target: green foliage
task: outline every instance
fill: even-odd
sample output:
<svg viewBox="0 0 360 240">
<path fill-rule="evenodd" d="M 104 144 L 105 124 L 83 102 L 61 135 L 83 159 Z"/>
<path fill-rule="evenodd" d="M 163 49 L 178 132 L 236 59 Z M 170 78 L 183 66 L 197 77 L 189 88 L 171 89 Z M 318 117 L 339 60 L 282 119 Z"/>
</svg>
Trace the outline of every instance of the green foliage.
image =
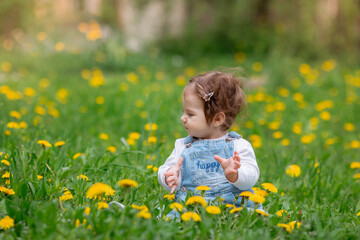
<svg viewBox="0 0 360 240">
<path fill-rule="evenodd" d="M 33 48 L 23 50 L 20 43 L 10 50 L 1 50 L 0 59 L 0 160 L 7 160 L 10 165 L 0 162 L 0 177 L 9 172 L 9 184 L 6 177 L 0 178 L 0 185 L 15 191 L 13 195 L 0 192 L 0 219 L 8 215 L 15 220 L 15 226 L 7 230 L 0 230 L 0 238 L 49 239 L 162 239 L 166 238 L 189 239 L 247 238 L 252 239 L 296 238 L 301 239 L 356 239 L 359 231 L 360 191 L 359 179 L 353 177 L 359 170 L 349 168 L 352 162 L 359 162 L 358 153 L 360 146 L 358 119 L 359 115 L 359 69 L 347 67 L 333 59 L 305 63 L 299 59 L 276 56 L 261 59 L 257 56 L 232 54 L 206 55 L 196 60 L 163 54 L 155 49 L 137 54 L 130 53 L 114 39 L 89 42 L 81 35 L 74 34 L 70 42 L 63 38 L 66 47 L 60 51 L 53 50 L 57 42 L 50 37 L 44 42 L 33 40 Z M 221 66 L 242 66 L 246 69 L 248 79 L 245 83 L 248 102 L 247 119 L 238 119 L 233 128 L 253 144 L 261 174 L 256 187 L 261 187 L 261 183 L 272 182 L 280 192 L 267 195 L 264 207 L 269 216 L 263 216 L 246 208 L 234 214 L 225 206 L 220 204 L 221 215 L 210 215 L 203 207 L 184 205 L 184 211 L 196 211 L 202 219 L 198 222 L 163 218 L 169 212 L 172 201 L 164 198 L 166 193 L 157 181 L 157 167 L 161 166 L 173 149 L 175 139 L 186 136 L 179 119 L 181 112 L 181 94 L 185 83 L 192 75 Z M 98 181 L 113 187 L 115 193 L 102 199 L 90 199 L 86 197 L 87 190 Z M 300 176 L 292 178 L 284 172 L 290 164 L 298 164 L 302 170 Z M 127 206 L 121 211 L 115 206 L 98 210 L 98 202 L 103 202 L 118 201 Z M 125 189 L 116 184 L 120 179 L 132 179 L 138 182 L 138 188 Z M 139 210 L 132 208 L 132 204 L 148 207 L 151 216 L 148 220 L 138 216 Z M 300 221 L 300 227 L 289 233 L 276 224 Z M 47 147 L 38 144 L 38 140 L 46 140 L 53 146 Z M 27 123 L 22 127 L 11 127 L 10 122 Z M 282 209 L 288 211 L 280 217 L 275 213 Z M 65 141 L 64 146 L 54 146 L 57 141 Z M 152 132 L 147 129 L 148 123 L 154 123 Z M 135 132 L 139 134 L 139 139 L 129 137 Z M 101 78 L 105 83 L 94 86 Z M 19 120 L 13 112 L 21 113 Z M 116 151 L 110 151 L 109 146 L 114 146 Z M 75 45 L 78 37 L 81 44 Z M 33 96 L 29 88 L 35 90 Z M 90 214 L 85 212 L 89 206 Z M 299 132 L 295 127 L 301 126 Z"/>
</svg>

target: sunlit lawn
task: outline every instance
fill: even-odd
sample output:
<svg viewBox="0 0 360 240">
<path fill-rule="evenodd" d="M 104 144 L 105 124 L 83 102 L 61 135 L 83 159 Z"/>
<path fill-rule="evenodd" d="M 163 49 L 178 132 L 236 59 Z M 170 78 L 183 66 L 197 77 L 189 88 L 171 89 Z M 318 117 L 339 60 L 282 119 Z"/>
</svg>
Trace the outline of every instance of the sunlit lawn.
<svg viewBox="0 0 360 240">
<path fill-rule="evenodd" d="M 360 69 L 349 69 L 332 59 L 311 63 L 288 59 L 261 59 L 242 53 L 219 56 L 205 56 L 194 61 L 184 57 L 164 55 L 155 48 L 133 55 L 109 39 L 101 43 L 88 42 L 79 35 L 78 45 L 41 39 L 38 34 L 30 47 L 24 48 L 17 42 L 10 48 L 0 50 L 0 155 L 1 162 L 0 225 L 0 238 L 21 237 L 27 239 L 57 238 L 61 239 L 160 238 L 242 238 L 265 239 L 280 238 L 357 239 L 360 231 L 360 162 L 360 111 Z M 181 91 L 191 77 L 203 71 L 209 71 L 218 66 L 243 67 L 246 73 L 245 83 L 248 103 L 248 107 L 232 128 L 253 144 L 261 173 L 256 187 L 263 189 L 261 183 L 272 183 L 278 189 L 277 193 L 269 193 L 264 204 L 265 214 L 244 210 L 233 211 L 233 207 L 222 205 L 219 201 L 209 204 L 220 206 L 221 214 L 209 214 L 203 206 L 183 205 L 182 213 L 191 212 L 198 213 L 201 219 L 169 219 L 165 217 L 173 200 L 157 182 L 157 169 L 172 151 L 175 139 L 186 136 L 179 119 L 181 112 Z M 106 204 L 114 199 L 128 206 L 121 211 Z M 135 180 L 138 186 L 122 187 L 117 183 L 123 179 Z M 107 184 L 100 187 L 94 183 Z"/>
</svg>

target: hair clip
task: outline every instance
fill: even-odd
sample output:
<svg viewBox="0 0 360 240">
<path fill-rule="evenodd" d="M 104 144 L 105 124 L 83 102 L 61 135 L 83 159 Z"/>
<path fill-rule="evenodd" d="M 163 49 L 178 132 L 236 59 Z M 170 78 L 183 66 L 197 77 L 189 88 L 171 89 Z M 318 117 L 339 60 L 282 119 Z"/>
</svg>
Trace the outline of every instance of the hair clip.
<svg viewBox="0 0 360 240">
<path fill-rule="evenodd" d="M 205 94 L 203 97 L 203 99 L 206 101 L 204 102 L 210 101 L 211 98 L 214 94 L 214 92 L 212 92 Z"/>
</svg>

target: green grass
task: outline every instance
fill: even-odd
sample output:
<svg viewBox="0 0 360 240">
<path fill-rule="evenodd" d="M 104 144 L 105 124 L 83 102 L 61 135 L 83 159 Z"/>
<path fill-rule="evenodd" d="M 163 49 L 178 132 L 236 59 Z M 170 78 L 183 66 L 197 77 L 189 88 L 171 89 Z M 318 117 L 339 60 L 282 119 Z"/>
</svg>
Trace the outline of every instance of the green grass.
<svg viewBox="0 0 360 240">
<path fill-rule="evenodd" d="M 112 50 L 106 43 L 100 44 L 86 44 L 75 54 L 69 51 L 56 52 L 43 47 L 37 42 L 31 51 L 19 50 L 17 44 L 12 51 L 0 50 L 0 65 L 6 69 L 6 62 L 12 63 L 9 71 L 0 70 L 0 146 L 1 158 L 10 162 L 10 167 L 1 162 L 0 176 L 7 171 L 11 173 L 9 185 L 3 177 L 0 185 L 15 190 L 15 195 L 0 194 L 0 219 L 8 215 L 15 220 L 15 226 L 7 230 L 0 230 L 0 238 L 49 239 L 97 239 L 128 238 L 135 239 L 194 238 L 198 239 L 209 238 L 284 239 L 288 238 L 307 239 L 359 239 L 360 223 L 358 213 L 360 209 L 360 181 L 352 176 L 360 170 L 349 168 L 352 162 L 359 162 L 360 128 L 359 121 L 360 69 L 347 69 L 338 62 L 331 71 L 323 71 L 321 62 L 308 63 L 317 74 L 313 81 L 299 71 L 302 60 L 290 58 L 281 59 L 277 58 L 259 59 L 248 55 L 243 63 L 236 62 L 233 55 L 207 56 L 193 61 L 184 57 L 163 55 L 153 49 L 147 52 L 134 54 L 117 49 Z M 262 141 L 253 143 L 261 174 L 256 186 L 261 188 L 261 183 L 272 182 L 280 192 L 267 196 L 264 208 L 270 215 L 266 217 L 244 210 L 237 214 L 231 214 L 223 205 L 221 215 L 211 216 L 202 208 L 197 209 L 201 217 L 201 222 L 159 219 L 160 208 L 167 212 L 172 201 L 163 198 L 166 192 L 157 182 L 157 172 L 147 168 L 148 164 L 159 168 L 171 152 L 176 138 L 187 136 L 180 122 L 182 86 L 178 85 L 176 79 L 182 75 L 187 81 L 193 74 L 214 69 L 219 66 L 243 67 L 247 74 L 246 91 L 249 100 L 247 111 L 236 122 L 235 129 L 246 139 L 253 141 L 256 134 Z M 125 203 L 128 207 L 124 211 L 97 209 L 97 201 L 86 198 L 86 193 L 90 186 L 97 182 L 107 183 L 115 190 L 115 195 L 106 198 L 107 202 L 114 200 Z M 81 76 L 84 69 L 92 71 L 99 69 L 104 77 L 105 84 L 94 88 Z M 131 208 L 131 204 L 146 205 L 152 216 L 149 220 L 136 217 L 138 210 Z M 127 178 L 137 180 L 139 187 L 126 190 L 117 185 L 118 180 Z M 300 220 L 301 226 L 290 234 L 276 224 Z M 300 176 L 292 178 L 284 172 L 290 164 L 298 164 L 302 170 Z M 19 100 L 9 100 L 4 85 L 23 94 Z M 9 128 L 8 122 L 27 123 L 27 128 L 21 129 Z M 132 132 L 140 133 L 140 138 L 130 145 L 126 141 Z M 74 197 L 66 201 L 59 201 L 66 187 Z M 49 148 L 41 148 L 37 140 L 48 140 L 53 146 Z M 146 123 L 156 123 L 158 129 L 150 132 L 145 130 Z M 251 69 L 254 62 L 261 62 L 263 67 L 258 73 Z M 36 91 L 34 96 L 25 96 L 24 91 L 28 86 Z M 9 115 L 12 110 L 22 113 L 20 120 Z M 60 89 L 66 89 L 67 97 L 61 99 L 57 94 Z M 346 123 L 354 124 L 355 129 L 349 132 L 343 128 Z M 303 101 L 296 102 L 293 97 L 295 93 L 302 93 Z M 297 121 L 301 128 L 301 133 L 296 134 L 292 128 Z M 40 105 L 47 112 L 42 116 L 34 110 Z M 45 88 L 39 85 L 43 78 L 49 79 L 49 85 Z M 95 57 L 100 51 L 105 57 L 104 61 L 96 61 Z M 137 75 L 136 85 L 129 81 L 130 73 Z M 308 144 L 301 141 L 304 135 L 313 136 Z M 288 212 L 280 218 L 275 214 L 281 208 Z M 324 110 L 331 115 L 327 121 L 320 117 Z M 288 96 L 279 94 L 279 87 L 288 89 Z M 104 141 L 98 137 L 102 133 L 106 133 L 110 139 Z M 54 147 L 56 141 L 66 141 L 63 147 Z M 55 109 L 59 112 L 59 116 L 52 116 L 48 110 Z M 273 133 L 281 130 L 282 136 L 278 139 L 273 137 Z M 98 96 L 104 97 L 104 104 L 95 103 Z M 76 179 L 80 174 L 86 175 L 89 181 Z M 156 143 L 147 143 L 149 136 L 156 137 Z M 117 147 L 114 153 L 106 150 L 109 145 Z M 86 207 L 92 208 L 89 215 L 83 214 Z M 82 223 L 86 218 L 86 223 L 75 226 L 77 218 Z M 254 79 L 261 79 L 260 84 L 252 85 Z M 288 139 L 289 145 L 282 145 L 282 139 Z M 84 153 L 74 160 L 75 153 Z M 312 124 L 311 118 L 316 118 L 318 123 Z M 326 106 L 325 100 L 330 100 L 332 104 Z M 278 129 L 271 128 L 278 123 Z M 36 179 L 39 174 L 44 179 Z"/>
</svg>

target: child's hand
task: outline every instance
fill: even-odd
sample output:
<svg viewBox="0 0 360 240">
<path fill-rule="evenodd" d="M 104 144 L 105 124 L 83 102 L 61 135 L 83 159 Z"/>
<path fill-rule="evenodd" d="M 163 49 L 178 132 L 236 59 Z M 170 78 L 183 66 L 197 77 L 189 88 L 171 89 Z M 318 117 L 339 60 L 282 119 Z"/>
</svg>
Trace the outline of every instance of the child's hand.
<svg viewBox="0 0 360 240">
<path fill-rule="evenodd" d="M 171 189 L 170 194 L 172 194 L 175 190 L 179 183 L 179 174 L 183 159 L 181 156 L 176 164 L 176 165 L 168 169 L 168 170 L 165 174 L 164 172 L 165 178 L 165 182 Z"/>
<path fill-rule="evenodd" d="M 219 156 L 215 155 L 214 154 L 214 159 L 218 161 L 221 165 L 224 171 L 224 173 L 227 179 L 232 183 L 236 182 L 238 178 L 238 169 L 239 169 L 241 165 L 240 162 L 240 158 L 237 152 L 235 150 L 234 152 L 234 156 L 228 159 L 225 159 Z"/>
</svg>

